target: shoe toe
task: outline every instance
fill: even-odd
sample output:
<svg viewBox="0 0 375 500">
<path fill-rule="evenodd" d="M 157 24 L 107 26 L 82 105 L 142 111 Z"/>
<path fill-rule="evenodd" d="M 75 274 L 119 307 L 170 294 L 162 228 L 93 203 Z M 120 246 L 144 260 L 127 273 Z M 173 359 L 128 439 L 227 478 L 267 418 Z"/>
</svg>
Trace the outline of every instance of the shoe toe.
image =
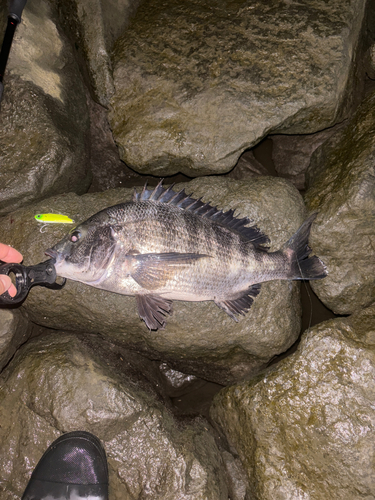
<svg viewBox="0 0 375 500">
<path fill-rule="evenodd" d="M 96 500 L 106 500 L 108 495 L 108 470 L 106 457 L 104 449 L 98 438 L 90 433 L 83 431 L 76 431 L 62 435 L 50 445 L 40 460 L 34 471 L 24 494 L 21 500 L 63 500 L 67 499 L 73 500 L 82 498 Z"/>
</svg>

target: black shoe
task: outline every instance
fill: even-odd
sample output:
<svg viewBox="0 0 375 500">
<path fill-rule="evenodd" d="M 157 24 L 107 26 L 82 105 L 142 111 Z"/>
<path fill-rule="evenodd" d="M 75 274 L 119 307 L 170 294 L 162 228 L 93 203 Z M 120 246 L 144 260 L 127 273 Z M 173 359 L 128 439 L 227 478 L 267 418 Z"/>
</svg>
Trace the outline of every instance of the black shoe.
<svg viewBox="0 0 375 500">
<path fill-rule="evenodd" d="M 74 431 L 62 435 L 51 444 L 38 463 L 22 496 L 22 500 L 108 500 L 108 467 L 104 448 L 97 437 L 85 431 Z"/>
</svg>

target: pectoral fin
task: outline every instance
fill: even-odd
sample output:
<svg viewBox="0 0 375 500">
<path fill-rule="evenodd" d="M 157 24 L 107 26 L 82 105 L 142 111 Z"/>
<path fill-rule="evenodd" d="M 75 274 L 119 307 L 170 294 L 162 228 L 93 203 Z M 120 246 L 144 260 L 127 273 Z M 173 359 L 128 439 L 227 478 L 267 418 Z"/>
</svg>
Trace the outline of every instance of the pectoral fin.
<svg viewBox="0 0 375 500">
<path fill-rule="evenodd" d="M 148 290 L 156 290 L 164 286 L 168 280 L 173 279 L 176 272 L 183 266 L 190 265 L 200 259 L 209 256 L 202 254 L 169 252 L 171 253 L 155 253 L 132 255 L 129 256 L 129 274 L 139 285 Z"/>
<path fill-rule="evenodd" d="M 164 328 L 166 324 L 166 316 L 172 313 L 172 301 L 158 296 L 148 295 L 136 295 L 136 298 L 139 316 L 144 320 L 147 326 L 151 330 L 155 330 Z"/>
</svg>

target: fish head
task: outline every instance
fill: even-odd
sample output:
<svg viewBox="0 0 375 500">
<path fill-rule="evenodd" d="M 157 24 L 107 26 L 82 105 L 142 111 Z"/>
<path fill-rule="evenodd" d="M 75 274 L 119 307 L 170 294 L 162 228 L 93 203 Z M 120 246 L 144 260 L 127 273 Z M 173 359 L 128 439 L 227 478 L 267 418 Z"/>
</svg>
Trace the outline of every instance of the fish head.
<svg viewBox="0 0 375 500">
<path fill-rule="evenodd" d="M 116 242 L 114 229 L 110 223 L 109 218 L 104 212 L 100 212 L 83 223 L 75 227 L 59 242 L 51 248 L 45 251 L 46 255 L 52 257 L 55 261 L 56 275 L 84 283 L 97 284 L 101 282 L 105 277 L 115 252 Z"/>
</svg>

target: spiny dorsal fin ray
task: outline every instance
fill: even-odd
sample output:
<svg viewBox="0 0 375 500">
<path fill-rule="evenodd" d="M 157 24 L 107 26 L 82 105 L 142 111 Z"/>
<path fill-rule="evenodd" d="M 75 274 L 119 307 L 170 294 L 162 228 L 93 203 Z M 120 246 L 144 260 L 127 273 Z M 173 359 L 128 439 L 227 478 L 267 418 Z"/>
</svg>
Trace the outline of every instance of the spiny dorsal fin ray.
<svg viewBox="0 0 375 500">
<path fill-rule="evenodd" d="M 214 221 L 238 232 L 254 244 L 258 249 L 267 249 L 266 245 L 269 243 L 269 238 L 265 235 L 255 226 L 248 226 L 252 221 L 246 217 L 239 219 L 235 217 L 233 208 L 225 212 L 207 203 L 203 202 L 199 199 L 192 198 L 191 195 L 187 195 L 184 189 L 178 192 L 173 191 L 173 185 L 165 189 L 162 185 L 162 179 L 154 189 L 147 189 L 147 182 L 140 193 L 135 193 L 133 197 L 133 201 L 156 201 L 160 203 L 170 204 L 191 212 Z"/>
</svg>

